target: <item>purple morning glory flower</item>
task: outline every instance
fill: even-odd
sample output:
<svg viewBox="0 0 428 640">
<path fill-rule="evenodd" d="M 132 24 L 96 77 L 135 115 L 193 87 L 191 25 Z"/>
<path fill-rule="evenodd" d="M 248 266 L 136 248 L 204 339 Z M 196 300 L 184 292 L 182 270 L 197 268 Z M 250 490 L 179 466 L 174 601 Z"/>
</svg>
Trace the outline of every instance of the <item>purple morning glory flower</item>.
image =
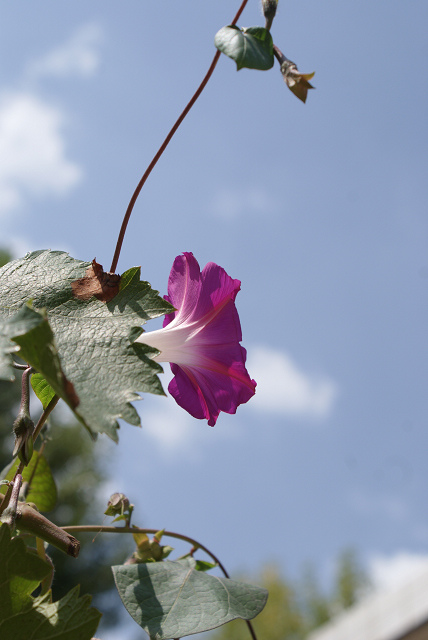
<svg viewBox="0 0 428 640">
<path fill-rule="evenodd" d="M 242 337 L 239 318 L 234 301 L 240 288 L 240 281 L 232 279 L 221 266 L 209 262 L 202 271 L 192 253 L 185 253 L 175 259 L 169 278 L 167 299 L 177 310 L 164 318 L 163 329 L 142 334 L 137 340 L 160 350 L 160 354 L 153 358 L 158 362 L 170 362 L 174 377 L 167 388 L 178 404 L 196 418 L 207 419 L 210 426 L 214 426 L 220 412 L 235 413 L 238 406 L 248 401 L 255 393 L 256 382 L 250 378 L 245 367 L 246 351 L 240 344 Z"/>
</svg>

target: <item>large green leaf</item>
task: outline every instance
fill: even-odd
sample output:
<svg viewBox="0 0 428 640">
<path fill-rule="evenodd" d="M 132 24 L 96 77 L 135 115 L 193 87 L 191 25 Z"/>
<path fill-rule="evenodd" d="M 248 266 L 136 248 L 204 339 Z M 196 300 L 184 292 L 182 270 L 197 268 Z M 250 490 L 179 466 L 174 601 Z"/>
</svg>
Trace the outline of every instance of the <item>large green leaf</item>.
<svg viewBox="0 0 428 640">
<path fill-rule="evenodd" d="M 31 594 L 45 577 L 52 571 L 52 567 L 26 547 L 22 539 L 18 538 L 11 539 L 8 525 L 0 525 L 0 638 L 10 640 L 90 640 L 97 629 L 101 614 L 97 609 L 90 607 L 91 597 L 87 595 L 79 598 L 79 587 L 75 588 L 59 601 L 51 603 L 51 593 L 34 599 Z"/>
<path fill-rule="evenodd" d="M 140 425 L 138 414 L 130 402 L 139 399 L 138 392 L 164 393 L 157 375 L 163 369 L 149 357 L 154 349 L 134 341 L 142 331 L 141 326 L 149 319 L 171 312 L 172 307 L 153 290 L 147 282 L 140 281 L 140 268 L 132 268 L 120 277 L 103 273 L 99 265 L 82 262 L 58 251 L 38 251 L 5 265 L 0 272 L 0 377 L 10 379 L 13 375 L 10 352 L 14 347 L 11 338 L 19 345 L 19 355 L 36 369 L 61 398 L 65 400 L 85 426 L 94 433 L 104 432 L 117 441 L 118 417 L 134 425 Z"/>
<path fill-rule="evenodd" d="M 26 501 L 34 503 L 39 511 L 51 511 L 55 507 L 57 500 L 57 490 L 56 485 L 46 458 L 35 450 L 29 464 L 25 467 L 22 473 L 23 482 L 30 482 L 30 488 L 26 497 Z M 2 473 L 2 479 L 11 480 L 14 478 L 20 460 L 16 458 L 13 463 L 7 467 L 4 473 Z M 0 489 L 0 493 L 6 493 L 7 486 L 3 485 Z"/>
<path fill-rule="evenodd" d="M 267 598 L 267 590 L 253 586 L 214 576 L 195 570 L 196 561 L 190 558 L 173 562 L 167 561 L 157 563 L 116 566 L 112 568 L 117 588 L 125 607 L 133 618 L 149 635 L 152 640 L 166 640 L 185 636 L 210 630 L 237 618 L 248 620 L 254 618 L 264 608 Z"/>
<path fill-rule="evenodd" d="M 272 36 L 267 29 L 260 27 L 252 27 L 240 29 L 234 25 L 224 27 L 218 31 L 215 37 L 215 46 L 223 53 L 234 60 L 237 65 L 237 69 L 246 68 L 265 70 L 271 69 L 274 63 L 273 44 Z"/>
</svg>

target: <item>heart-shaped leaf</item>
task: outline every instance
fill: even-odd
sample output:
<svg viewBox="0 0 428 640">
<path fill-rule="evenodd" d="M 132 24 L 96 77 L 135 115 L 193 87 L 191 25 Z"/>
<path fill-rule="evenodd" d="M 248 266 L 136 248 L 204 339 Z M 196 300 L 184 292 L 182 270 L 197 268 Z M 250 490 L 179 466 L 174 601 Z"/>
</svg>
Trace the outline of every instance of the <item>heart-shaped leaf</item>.
<svg viewBox="0 0 428 640">
<path fill-rule="evenodd" d="M 264 608 L 267 598 L 267 591 L 261 588 L 204 573 L 195 569 L 196 562 L 191 558 L 175 561 L 169 561 L 147 564 L 137 564 L 112 567 L 117 588 L 125 607 L 136 622 L 148 633 L 151 640 L 164 640 L 177 638 L 210 630 L 237 618 L 248 620 L 254 618 Z"/>
<path fill-rule="evenodd" d="M 274 63 L 273 44 L 272 36 L 267 29 L 260 27 L 253 27 L 240 29 L 234 25 L 224 27 L 218 31 L 215 37 L 215 45 L 217 49 L 235 61 L 237 65 L 237 69 L 246 68 L 265 70 L 271 69 Z"/>
</svg>

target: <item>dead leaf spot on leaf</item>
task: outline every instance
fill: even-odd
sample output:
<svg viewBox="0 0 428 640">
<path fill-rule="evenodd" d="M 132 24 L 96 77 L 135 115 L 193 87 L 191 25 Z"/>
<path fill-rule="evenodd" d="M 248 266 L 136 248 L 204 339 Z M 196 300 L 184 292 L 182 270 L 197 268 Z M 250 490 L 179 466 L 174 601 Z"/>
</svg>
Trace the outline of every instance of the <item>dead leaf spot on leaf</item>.
<svg viewBox="0 0 428 640">
<path fill-rule="evenodd" d="M 102 265 L 98 264 L 94 258 L 90 267 L 88 268 L 84 277 L 71 283 L 72 291 L 75 298 L 83 300 L 89 300 L 92 296 L 103 302 L 108 302 L 116 296 L 119 290 L 121 276 L 119 275 L 103 271 Z"/>
<path fill-rule="evenodd" d="M 63 378 L 63 385 L 68 399 L 73 409 L 76 409 L 80 402 L 80 400 L 75 390 L 73 383 L 68 380 L 64 375 Z"/>
</svg>

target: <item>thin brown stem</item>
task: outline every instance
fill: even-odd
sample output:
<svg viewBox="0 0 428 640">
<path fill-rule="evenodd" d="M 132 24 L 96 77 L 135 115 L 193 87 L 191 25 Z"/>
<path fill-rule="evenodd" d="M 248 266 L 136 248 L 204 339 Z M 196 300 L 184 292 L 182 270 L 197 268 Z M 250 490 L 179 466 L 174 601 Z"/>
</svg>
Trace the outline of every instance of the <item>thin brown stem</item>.
<svg viewBox="0 0 428 640">
<path fill-rule="evenodd" d="M 41 415 L 37 424 L 34 430 L 33 437 L 33 443 L 36 440 L 39 434 L 47 419 L 59 400 L 59 396 L 54 396 L 45 409 Z M 3 500 L 0 504 L 0 515 L 8 506 L 12 491 L 12 485 L 9 485 Z M 25 465 L 21 461 L 16 472 L 15 479 L 17 474 L 22 474 Z"/>
<path fill-rule="evenodd" d="M 29 367 L 28 366 L 27 364 L 22 364 L 15 362 L 13 362 L 12 365 L 15 369 L 20 370 L 25 370 Z"/>
<path fill-rule="evenodd" d="M 33 373 L 33 369 L 31 366 L 27 366 L 23 371 L 22 375 L 21 390 L 21 398 L 20 411 L 25 411 L 29 414 L 30 390 L 29 392 L 30 377 Z"/>
<path fill-rule="evenodd" d="M 59 400 L 59 396 L 55 395 L 44 410 L 39 419 L 35 428 L 33 436 L 33 442 L 35 442 L 42 428 L 46 422 L 50 414 L 53 410 L 57 404 Z"/>
<path fill-rule="evenodd" d="M 65 531 L 70 532 L 120 533 L 133 533 L 156 534 L 160 529 L 154 529 L 131 527 L 120 527 L 97 525 L 72 525 L 62 527 Z M 206 547 L 194 539 L 179 533 L 164 530 L 163 535 L 185 541 L 200 549 L 210 556 L 219 567 L 224 574 L 226 578 L 230 578 L 225 568 L 217 557 Z"/>
<path fill-rule="evenodd" d="M 9 485 L 4 497 L 1 503 L 0 504 L 0 515 L 3 513 L 8 506 L 11 498 L 13 487 L 13 483 L 12 481 Z M 15 480 L 18 475 L 21 475 L 25 465 L 24 464 L 23 462 L 20 462 L 14 479 Z"/>
<path fill-rule="evenodd" d="M 129 203 L 122 223 L 117 242 L 115 251 L 110 269 L 110 273 L 115 273 L 128 223 L 136 201 L 147 179 L 165 150 L 173 136 L 192 107 L 204 89 L 210 78 L 215 68 L 220 57 L 220 52 L 216 51 L 213 60 L 206 74 L 198 88 L 188 103 L 171 129 L 143 175 L 134 192 Z M 243 0 L 239 9 L 231 24 L 236 24 L 248 1 L 249 0 Z"/>
<path fill-rule="evenodd" d="M 17 517 L 17 510 L 19 495 L 22 483 L 22 476 L 17 473 L 14 478 L 11 495 L 7 509 L 5 509 L 1 519 L 3 523 L 8 525 L 12 529 L 14 529 L 16 517 Z"/>
</svg>

